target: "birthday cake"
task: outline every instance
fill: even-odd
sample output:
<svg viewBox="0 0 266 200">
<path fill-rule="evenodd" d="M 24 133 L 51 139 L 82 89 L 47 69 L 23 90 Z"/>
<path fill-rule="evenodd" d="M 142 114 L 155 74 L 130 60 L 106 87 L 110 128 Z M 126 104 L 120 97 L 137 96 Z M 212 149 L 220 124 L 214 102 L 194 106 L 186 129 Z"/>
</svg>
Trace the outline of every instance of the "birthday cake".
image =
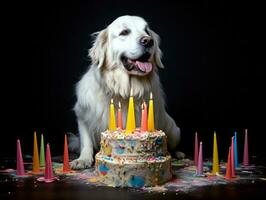
<svg viewBox="0 0 266 200">
<path fill-rule="evenodd" d="M 167 138 L 164 132 L 155 130 L 151 132 L 147 131 L 144 132 L 137 129 L 130 134 L 126 134 L 125 130 L 118 129 L 114 131 L 106 131 L 101 133 L 101 149 L 96 155 L 96 159 L 95 169 L 99 176 L 100 181 L 110 186 L 121 187 L 133 187 L 154 186 L 162 184 L 166 182 L 172 178 L 171 167 L 171 157 L 167 150 Z"/>
</svg>

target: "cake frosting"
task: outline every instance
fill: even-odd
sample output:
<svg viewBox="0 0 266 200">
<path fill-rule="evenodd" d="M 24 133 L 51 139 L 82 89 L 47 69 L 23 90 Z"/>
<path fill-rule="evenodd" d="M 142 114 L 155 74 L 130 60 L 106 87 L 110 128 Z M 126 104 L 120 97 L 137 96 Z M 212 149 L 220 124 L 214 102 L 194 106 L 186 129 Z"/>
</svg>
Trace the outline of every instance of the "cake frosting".
<svg viewBox="0 0 266 200">
<path fill-rule="evenodd" d="M 137 129 L 131 134 L 126 134 L 124 130 L 118 129 L 115 131 L 106 131 L 101 134 L 101 146 L 100 150 L 96 155 L 96 161 L 95 168 L 102 182 L 108 185 L 118 187 L 134 187 L 153 186 L 161 184 L 170 180 L 172 176 L 171 169 L 171 157 L 167 151 L 167 138 L 164 132 L 155 130 L 154 132 L 143 132 Z"/>
</svg>

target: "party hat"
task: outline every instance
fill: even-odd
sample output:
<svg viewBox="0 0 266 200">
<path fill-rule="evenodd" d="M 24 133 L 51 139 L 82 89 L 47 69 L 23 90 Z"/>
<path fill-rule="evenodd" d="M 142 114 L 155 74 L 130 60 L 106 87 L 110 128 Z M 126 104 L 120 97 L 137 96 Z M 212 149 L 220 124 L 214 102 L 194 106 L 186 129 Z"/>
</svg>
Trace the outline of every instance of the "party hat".
<svg viewBox="0 0 266 200">
<path fill-rule="evenodd" d="M 213 161 L 212 170 L 212 174 L 216 174 L 218 173 L 219 175 L 219 164 L 218 153 L 217 140 L 216 136 L 216 132 L 214 132 L 214 136 L 213 149 Z"/>
<path fill-rule="evenodd" d="M 196 167 L 198 163 L 198 153 L 199 149 L 198 144 L 198 135 L 196 131 L 195 135 L 195 139 L 194 150 L 194 163 Z"/>
<path fill-rule="evenodd" d="M 38 147 L 37 138 L 36 132 L 34 132 L 34 142 L 33 147 L 34 145 L 33 152 L 33 158 L 32 171 L 33 175 L 34 173 L 36 174 L 40 173 L 40 170 L 39 157 Z"/>
<path fill-rule="evenodd" d="M 41 134 L 41 138 L 40 153 L 40 165 L 41 167 L 45 167 L 45 154 L 44 145 L 44 141 L 43 134 Z"/>
<path fill-rule="evenodd" d="M 16 164 L 17 166 L 16 171 L 16 175 L 19 176 L 25 176 L 24 164 L 23 159 L 21 148 L 20 140 L 18 138 L 17 143 L 17 160 Z"/>
<path fill-rule="evenodd" d="M 243 160 L 243 164 L 244 166 L 248 166 L 249 164 L 249 158 L 248 143 L 248 131 L 249 130 L 245 129 L 245 134 L 244 149 Z"/>
<path fill-rule="evenodd" d="M 224 178 L 230 180 L 232 179 L 232 174 L 231 165 L 232 167 L 231 160 L 231 147 L 229 147 L 228 160 L 226 166 L 226 174 Z"/>
<path fill-rule="evenodd" d="M 45 172 L 44 177 L 40 177 L 36 180 L 43 182 L 49 183 L 55 181 L 55 180 L 59 180 L 58 178 L 54 176 L 53 172 L 52 163 L 51 157 L 50 148 L 49 144 L 47 144 L 46 151 L 46 155 Z"/>
<path fill-rule="evenodd" d="M 69 158 L 68 147 L 67 136 L 65 133 L 64 144 L 64 151 L 63 166 L 63 172 L 67 172 L 71 171 L 70 169 L 69 162 Z"/>
<path fill-rule="evenodd" d="M 53 179 L 54 177 L 53 173 L 52 164 L 51 157 L 50 148 L 49 144 L 47 144 L 46 155 L 46 160 L 45 175 L 45 179 L 48 180 Z"/>
<path fill-rule="evenodd" d="M 203 159 L 202 146 L 202 142 L 200 142 L 199 154 L 198 159 L 198 163 L 196 173 L 197 176 L 202 176 L 203 174 Z"/>
<path fill-rule="evenodd" d="M 234 157 L 235 163 L 234 161 L 235 168 L 239 167 L 238 160 L 238 155 L 237 140 L 237 132 L 235 132 L 234 135 Z"/>
<path fill-rule="evenodd" d="M 235 171 L 235 166 L 234 161 L 235 163 L 234 154 L 234 135 L 231 139 L 231 173 L 232 177 L 235 177 L 236 176 Z"/>
</svg>

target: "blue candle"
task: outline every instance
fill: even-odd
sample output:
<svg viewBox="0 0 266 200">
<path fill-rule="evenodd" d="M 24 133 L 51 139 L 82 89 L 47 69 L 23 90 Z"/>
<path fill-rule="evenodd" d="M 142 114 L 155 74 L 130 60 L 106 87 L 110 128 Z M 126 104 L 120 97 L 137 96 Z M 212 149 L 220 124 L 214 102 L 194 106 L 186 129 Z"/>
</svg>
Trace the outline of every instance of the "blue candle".
<svg viewBox="0 0 266 200">
<path fill-rule="evenodd" d="M 235 163 L 234 161 L 235 167 L 235 168 L 239 167 L 238 161 L 238 157 L 237 144 L 237 132 L 235 132 L 234 135 L 234 155 Z"/>
</svg>

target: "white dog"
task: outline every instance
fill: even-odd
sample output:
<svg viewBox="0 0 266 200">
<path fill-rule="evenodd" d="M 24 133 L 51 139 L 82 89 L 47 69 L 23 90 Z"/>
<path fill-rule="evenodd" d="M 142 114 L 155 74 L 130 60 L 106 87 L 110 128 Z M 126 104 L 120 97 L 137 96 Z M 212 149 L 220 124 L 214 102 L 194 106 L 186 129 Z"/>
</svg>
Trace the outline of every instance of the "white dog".
<svg viewBox="0 0 266 200">
<path fill-rule="evenodd" d="M 92 61 L 91 67 L 78 83 L 76 91 L 77 93 L 77 101 L 74 109 L 77 117 L 80 139 L 80 154 L 79 158 L 71 162 L 72 169 L 80 169 L 90 167 L 93 162 L 94 151 L 99 150 L 100 144 L 100 133 L 108 128 L 109 104 L 112 97 L 116 103 L 121 102 L 123 113 L 123 122 L 125 127 L 127 113 L 128 99 L 132 88 L 135 102 L 135 106 L 136 126 L 140 125 L 141 105 L 143 100 L 148 101 L 150 92 L 152 92 L 154 97 L 155 127 L 162 130 L 167 134 L 168 140 L 168 147 L 170 151 L 175 152 L 180 139 L 180 130 L 176 125 L 173 119 L 166 113 L 164 102 L 163 93 L 157 71 L 157 67 L 163 68 L 164 67 L 161 61 L 161 51 L 159 48 L 159 36 L 151 30 L 145 20 L 140 17 L 134 16 L 121 16 L 111 23 L 108 27 L 101 31 L 94 34 L 96 38 L 91 49 L 89 51 L 89 55 Z"/>
</svg>

